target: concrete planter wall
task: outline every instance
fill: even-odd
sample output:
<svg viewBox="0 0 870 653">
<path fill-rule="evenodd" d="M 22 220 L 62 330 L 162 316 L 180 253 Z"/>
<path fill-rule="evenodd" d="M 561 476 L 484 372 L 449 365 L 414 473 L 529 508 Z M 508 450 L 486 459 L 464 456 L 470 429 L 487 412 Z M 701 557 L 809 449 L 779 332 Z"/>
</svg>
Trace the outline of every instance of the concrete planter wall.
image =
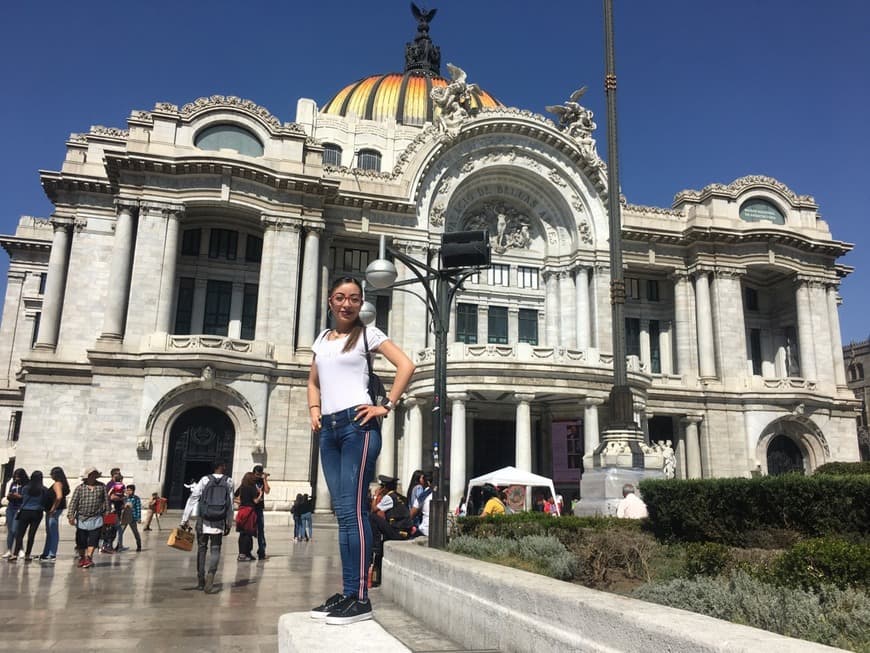
<svg viewBox="0 0 870 653">
<path fill-rule="evenodd" d="M 383 566 L 383 593 L 407 612 L 466 647 L 473 649 L 493 648 L 503 652 L 564 653 L 568 651 L 603 651 L 611 652 L 668 651 L 672 653 L 733 652 L 797 653 L 840 650 L 688 612 L 602 592 L 518 570 L 428 548 L 421 542 L 387 542 Z"/>
</svg>

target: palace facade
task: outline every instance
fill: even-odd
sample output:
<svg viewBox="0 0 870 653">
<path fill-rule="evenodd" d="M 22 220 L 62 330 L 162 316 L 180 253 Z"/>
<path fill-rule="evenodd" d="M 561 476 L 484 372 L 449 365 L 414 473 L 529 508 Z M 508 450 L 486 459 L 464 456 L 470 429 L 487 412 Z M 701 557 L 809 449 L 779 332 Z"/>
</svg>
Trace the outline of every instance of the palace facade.
<svg viewBox="0 0 870 653">
<path fill-rule="evenodd" d="M 607 423 L 613 365 L 606 168 L 595 147 L 592 114 L 571 98 L 556 122 L 530 111 L 506 107 L 454 68 L 450 79 L 440 76 L 440 56 L 426 29 L 409 45 L 404 72 L 372 76 L 346 86 L 321 108 L 312 99 L 299 100 L 294 122 L 284 122 L 250 100 L 219 96 L 132 112 L 124 128 L 95 127 L 70 137 L 60 171 L 39 173 L 54 210 L 49 218 L 21 217 L 15 234 L 0 237 L 10 261 L 0 336 L 0 419 L 10 424 L 3 462 L 30 470 L 60 464 L 75 476 L 84 465 L 118 466 L 145 492 L 159 490 L 180 506 L 184 482 L 203 473 L 218 456 L 230 461 L 236 477 L 258 462 L 273 473 L 272 507 L 287 508 L 297 492 L 315 491 L 323 507 L 328 500 L 308 422 L 306 383 L 314 337 L 329 325 L 325 289 L 339 275 L 361 276 L 378 254 L 378 236 L 422 263 L 437 264 L 441 233 L 486 228 L 491 236 L 493 265 L 468 280 L 453 306 L 448 360 L 449 440 L 440 449 L 455 506 L 467 478 L 509 464 L 553 477 L 567 497 L 573 494 Z M 625 330 L 636 417 L 650 443 L 672 441 L 678 478 L 715 477 L 805 471 L 831 460 L 858 460 L 855 395 L 847 388 L 838 315 L 838 285 L 849 270 L 836 262 L 852 246 L 834 239 L 814 200 L 769 177 L 749 176 L 677 193 L 670 207 L 621 206 L 627 300 Z M 412 292 L 368 291 L 379 326 L 415 359 L 419 369 L 399 409 L 386 420 L 379 469 L 407 479 L 413 469 L 432 466 L 433 339 L 425 306 Z M 401 280 L 412 274 L 397 262 Z"/>
</svg>

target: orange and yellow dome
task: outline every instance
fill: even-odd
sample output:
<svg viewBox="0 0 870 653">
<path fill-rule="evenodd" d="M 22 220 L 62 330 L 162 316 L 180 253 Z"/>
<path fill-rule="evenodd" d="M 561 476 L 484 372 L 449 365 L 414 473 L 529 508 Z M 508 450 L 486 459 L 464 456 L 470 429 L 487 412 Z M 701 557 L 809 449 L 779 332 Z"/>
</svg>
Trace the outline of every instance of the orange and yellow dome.
<svg viewBox="0 0 870 653">
<path fill-rule="evenodd" d="M 433 122 L 434 108 L 430 93 L 433 87 L 445 87 L 450 82 L 442 77 L 418 70 L 411 70 L 404 73 L 393 73 L 370 76 L 348 85 L 340 91 L 321 108 L 321 113 L 342 116 L 354 115 L 363 119 L 379 121 L 392 118 L 399 124 L 420 126 L 427 122 Z M 482 90 L 472 92 L 472 106 L 476 109 L 503 106 L 500 102 L 487 92 Z"/>
</svg>

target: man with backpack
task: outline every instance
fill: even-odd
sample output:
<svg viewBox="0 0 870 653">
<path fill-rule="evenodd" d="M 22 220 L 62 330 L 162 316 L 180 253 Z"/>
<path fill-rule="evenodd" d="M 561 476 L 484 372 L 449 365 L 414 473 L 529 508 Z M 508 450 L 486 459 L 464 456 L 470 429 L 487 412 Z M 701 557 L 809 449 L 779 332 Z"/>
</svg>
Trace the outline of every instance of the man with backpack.
<svg viewBox="0 0 870 653">
<path fill-rule="evenodd" d="M 195 510 L 197 518 L 196 530 L 198 543 L 197 564 L 198 589 L 213 594 L 214 580 L 220 557 L 223 536 L 229 534 L 233 520 L 233 503 L 234 487 L 233 481 L 226 473 L 226 464 L 220 460 L 214 464 L 212 473 L 201 478 L 194 487 L 185 507 L 180 527 L 188 529 L 188 522 Z M 208 568 L 206 571 L 206 559 L 209 552 Z"/>
</svg>

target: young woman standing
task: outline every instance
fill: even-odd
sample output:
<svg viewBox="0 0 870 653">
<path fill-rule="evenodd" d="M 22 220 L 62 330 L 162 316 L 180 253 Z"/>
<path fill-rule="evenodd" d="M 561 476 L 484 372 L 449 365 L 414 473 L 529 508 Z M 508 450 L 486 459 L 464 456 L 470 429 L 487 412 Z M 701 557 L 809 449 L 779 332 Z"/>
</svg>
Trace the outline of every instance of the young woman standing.
<svg viewBox="0 0 870 653">
<path fill-rule="evenodd" d="M 6 526 L 7 530 L 7 551 L 2 557 L 7 559 L 12 556 L 18 524 L 17 515 L 20 509 L 22 501 L 21 493 L 24 487 L 29 481 L 29 477 L 24 469 L 20 468 L 14 470 L 12 479 L 7 494 Z"/>
<path fill-rule="evenodd" d="M 328 624 L 347 624 L 372 618 L 371 606 L 367 596 L 367 571 L 371 557 L 372 540 L 367 493 L 381 446 L 380 419 L 388 415 L 407 387 L 415 368 L 410 359 L 376 327 L 365 327 L 359 318 L 363 297 L 362 285 L 358 280 L 347 277 L 336 280 L 329 292 L 329 306 L 336 327 L 321 334 L 312 346 L 315 355 L 308 378 L 308 399 L 311 428 L 320 432 L 320 457 L 339 527 L 339 543 L 343 576 L 343 589 L 310 612 L 313 618 L 324 618 Z M 397 368 L 394 380 L 385 405 L 374 405 L 368 391 L 369 378 L 366 345 L 370 353 L 380 353 Z"/>
<path fill-rule="evenodd" d="M 46 513 L 46 540 L 40 560 L 51 563 L 55 562 L 59 543 L 59 521 L 67 505 L 67 497 L 70 493 L 70 487 L 64 471 L 61 467 L 54 467 L 49 474 L 53 482 L 49 492 L 53 494 L 53 501 Z"/>
<path fill-rule="evenodd" d="M 16 533 L 15 547 L 13 553 L 7 560 L 11 563 L 15 562 L 22 548 L 25 534 L 27 534 L 27 542 L 25 552 L 25 562 L 32 562 L 31 553 L 35 537 L 45 509 L 45 495 L 47 491 L 43 483 L 43 473 L 38 470 L 32 473 L 28 484 L 21 490 L 22 502 L 17 518 L 19 522 Z"/>
</svg>

